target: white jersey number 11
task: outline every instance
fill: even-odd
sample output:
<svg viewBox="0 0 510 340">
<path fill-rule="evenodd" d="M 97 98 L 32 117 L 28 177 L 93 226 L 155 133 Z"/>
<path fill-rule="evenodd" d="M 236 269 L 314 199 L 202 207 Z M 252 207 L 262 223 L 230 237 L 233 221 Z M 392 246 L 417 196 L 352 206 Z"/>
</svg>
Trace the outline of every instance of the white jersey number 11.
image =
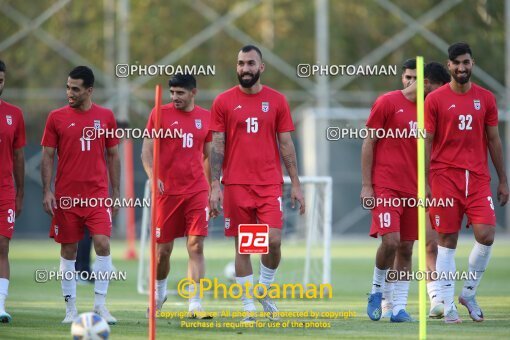
<svg viewBox="0 0 510 340">
<path fill-rule="evenodd" d="M 90 151 L 91 149 L 91 147 L 90 140 L 86 140 L 82 137 L 81 139 L 80 137 L 81 147 L 81 151 Z"/>
</svg>

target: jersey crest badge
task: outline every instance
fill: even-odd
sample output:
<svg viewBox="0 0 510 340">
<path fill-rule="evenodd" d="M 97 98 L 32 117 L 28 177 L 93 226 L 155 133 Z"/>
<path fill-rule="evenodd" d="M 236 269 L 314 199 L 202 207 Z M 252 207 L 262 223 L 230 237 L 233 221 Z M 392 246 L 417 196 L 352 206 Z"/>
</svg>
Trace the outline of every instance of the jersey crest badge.
<svg viewBox="0 0 510 340">
<path fill-rule="evenodd" d="M 439 227 L 440 223 L 440 217 L 439 215 L 435 215 L 435 221 L 436 227 Z"/>
<path fill-rule="evenodd" d="M 195 125 L 197 129 L 201 129 L 202 127 L 202 123 L 201 119 L 195 119 Z"/>
<path fill-rule="evenodd" d="M 58 225 L 54 225 L 54 231 L 55 235 L 58 235 Z"/>
<path fill-rule="evenodd" d="M 269 102 L 262 102 L 262 108 L 261 106 L 262 112 L 267 113 L 269 110 Z"/>
<path fill-rule="evenodd" d="M 6 121 L 8 125 L 12 125 L 12 116 L 10 115 L 6 115 Z"/>
<path fill-rule="evenodd" d="M 95 130 L 99 130 L 101 128 L 101 124 L 100 120 L 94 120 L 94 128 Z"/>
<path fill-rule="evenodd" d="M 225 229 L 229 229 L 230 227 L 230 218 L 225 218 Z"/>
<path fill-rule="evenodd" d="M 476 110 L 480 110 L 481 109 L 481 105 L 480 100 L 474 100 L 473 103 L 474 103 L 474 107 Z"/>
</svg>

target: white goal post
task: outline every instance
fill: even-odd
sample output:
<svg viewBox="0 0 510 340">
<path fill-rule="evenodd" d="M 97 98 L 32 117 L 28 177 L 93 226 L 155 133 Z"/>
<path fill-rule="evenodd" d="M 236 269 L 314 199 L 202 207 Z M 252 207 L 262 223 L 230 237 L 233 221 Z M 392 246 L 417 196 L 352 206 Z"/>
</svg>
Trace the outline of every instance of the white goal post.
<svg viewBox="0 0 510 340">
<path fill-rule="evenodd" d="M 288 217 L 293 213 L 295 222 L 290 229 L 289 239 L 305 240 L 305 254 L 303 268 L 300 281 L 305 285 L 309 283 L 331 283 L 331 249 L 332 227 L 332 178 L 328 176 L 299 176 L 306 203 L 306 212 L 304 216 L 298 217 L 295 209 L 291 214 L 290 205 L 290 177 L 284 177 L 284 192 L 283 196 L 284 216 Z M 144 207 L 141 224 L 139 258 L 137 281 L 137 291 L 141 294 L 148 294 L 149 268 L 150 222 L 150 207 Z M 148 180 L 145 185 L 144 198 L 150 198 L 150 186 Z M 317 264 L 317 258 L 321 260 Z"/>
</svg>

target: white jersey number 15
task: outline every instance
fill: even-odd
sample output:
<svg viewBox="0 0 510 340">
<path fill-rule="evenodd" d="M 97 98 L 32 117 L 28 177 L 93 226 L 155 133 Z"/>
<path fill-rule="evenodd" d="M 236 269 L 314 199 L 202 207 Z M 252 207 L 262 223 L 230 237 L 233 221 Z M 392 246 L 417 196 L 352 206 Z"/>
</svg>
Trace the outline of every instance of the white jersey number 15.
<svg viewBox="0 0 510 340">
<path fill-rule="evenodd" d="M 258 118 L 256 117 L 250 117 L 245 120 L 247 124 L 247 133 L 257 133 L 258 131 Z"/>
</svg>

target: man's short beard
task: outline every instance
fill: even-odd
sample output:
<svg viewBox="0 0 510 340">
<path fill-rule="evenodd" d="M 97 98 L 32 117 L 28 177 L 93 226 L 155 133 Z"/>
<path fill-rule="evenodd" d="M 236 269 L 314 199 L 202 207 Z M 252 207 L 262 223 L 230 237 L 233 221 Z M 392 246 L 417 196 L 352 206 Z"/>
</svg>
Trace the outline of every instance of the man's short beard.
<svg viewBox="0 0 510 340">
<path fill-rule="evenodd" d="M 244 80 L 242 77 L 247 74 L 238 75 L 238 79 L 240 84 L 243 88 L 251 88 L 259 80 L 260 76 L 260 71 L 259 71 L 249 80 Z"/>
<path fill-rule="evenodd" d="M 471 75 L 471 73 L 466 73 L 466 77 L 459 78 L 457 74 L 452 74 L 452 76 L 456 82 L 462 85 L 463 85 L 469 82 Z"/>
</svg>

